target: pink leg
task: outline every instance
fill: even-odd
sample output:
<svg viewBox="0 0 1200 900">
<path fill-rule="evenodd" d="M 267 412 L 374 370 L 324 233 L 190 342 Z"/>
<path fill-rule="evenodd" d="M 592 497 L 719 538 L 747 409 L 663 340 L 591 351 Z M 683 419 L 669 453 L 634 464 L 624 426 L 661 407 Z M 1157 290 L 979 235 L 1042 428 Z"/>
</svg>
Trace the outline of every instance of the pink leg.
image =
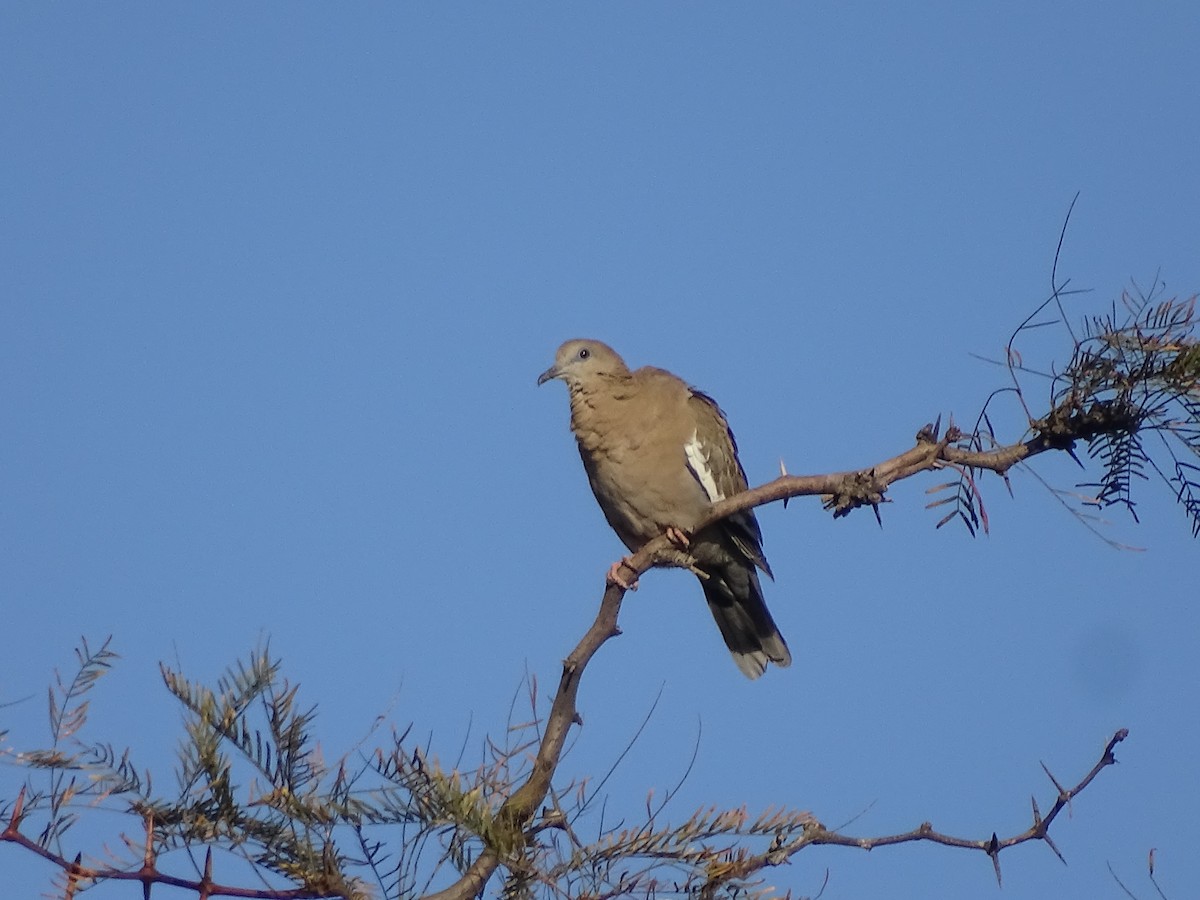
<svg viewBox="0 0 1200 900">
<path fill-rule="evenodd" d="M 638 584 L 638 579 L 635 572 L 635 577 L 631 580 L 625 578 L 620 571 L 623 567 L 633 572 L 630 562 L 631 557 L 626 556 L 612 564 L 606 576 L 606 583 L 618 585 L 625 590 L 637 590 Z"/>
<path fill-rule="evenodd" d="M 677 527 L 671 526 L 666 529 L 666 535 L 668 539 L 680 549 L 685 550 L 690 546 L 690 539 L 687 534 Z"/>
</svg>

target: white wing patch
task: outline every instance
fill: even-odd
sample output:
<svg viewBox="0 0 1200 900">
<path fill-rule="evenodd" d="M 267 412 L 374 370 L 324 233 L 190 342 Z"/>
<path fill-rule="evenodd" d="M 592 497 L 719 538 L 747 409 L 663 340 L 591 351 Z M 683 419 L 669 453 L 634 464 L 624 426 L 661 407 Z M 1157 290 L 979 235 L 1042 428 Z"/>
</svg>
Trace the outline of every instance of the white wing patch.
<svg viewBox="0 0 1200 900">
<path fill-rule="evenodd" d="M 718 488 L 713 474 L 709 466 L 709 455 L 699 440 L 697 432 L 693 431 L 691 438 L 685 443 L 684 448 L 688 466 L 705 491 L 710 501 L 714 503 L 724 499 L 724 495 Z"/>
</svg>

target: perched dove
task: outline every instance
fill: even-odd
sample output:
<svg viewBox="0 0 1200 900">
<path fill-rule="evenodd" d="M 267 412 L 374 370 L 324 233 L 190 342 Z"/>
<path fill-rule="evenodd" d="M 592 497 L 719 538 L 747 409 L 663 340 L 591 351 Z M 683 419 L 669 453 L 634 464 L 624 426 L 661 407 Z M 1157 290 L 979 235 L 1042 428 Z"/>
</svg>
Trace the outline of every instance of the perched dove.
<svg viewBox="0 0 1200 900">
<path fill-rule="evenodd" d="M 572 428 L 591 487 L 608 522 L 631 552 L 666 532 L 693 557 L 709 607 L 739 669 L 751 679 L 761 676 L 769 661 L 784 667 L 792 662 L 788 648 L 765 604 L 756 568 L 772 576 L 761 548 L 761 531 L 752 510 L 737 514 L 692 533 L 712 503 L 747 489 L 747 481 L 730 428 L 716 402 L 665 370 L 647 366 L 631 372 L 617 353 L 600 341 L 578 339 L 565 342 L 557 351 L 555 363 L 538 378 L 539 385 L 556 378 L 565 382 L 569 390 Z M 619 574 L 620 561 L 609 570 L 610 580 L 630 588 Z"/>
</svg>

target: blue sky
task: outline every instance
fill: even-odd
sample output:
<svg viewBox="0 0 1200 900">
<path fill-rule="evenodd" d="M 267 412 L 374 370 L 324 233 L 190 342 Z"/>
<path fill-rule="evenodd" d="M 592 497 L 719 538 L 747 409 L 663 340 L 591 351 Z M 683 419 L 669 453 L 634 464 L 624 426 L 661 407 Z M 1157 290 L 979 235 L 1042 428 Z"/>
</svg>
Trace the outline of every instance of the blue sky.
<svg viewBox="0 0 1200 900">
<path fill-rule="evenodd" d="M 1062 217 L 1080 192 L 1060 263 L 1077 316 L 1106 310 L 1134 280 L 1186 297 L 1200 288 L 1198 10 L 1193 4 L 819 5 L 629 4 L 87 5 L 7 3 L 0 10 L 0 596 L 7 638 L 0 693 L 2 721 L 23 746 L 44 740 L 44 689 L 79 637 L 111 636 L 123 659 L 95 696 L 90 737 L 131 745 L 139 762 L 168 780 L 181 717 L 157 678 L 159 659 L 208 679 L 267 638 L 320 716 L 326 756 L 347 751 L 384 712 L 450 756 L 503 729 L 511 697 L 528 671 L 547 689 L 598 604 L 604 571 L 622 550 L 593 503 L 569 433 L 563 389 L 533 385 L 564 338 L 601 337 L 633 363 L 666 366 L 720 399 L 753 484 L 773 478 L 781 456 L 794 473 L 861 467 L 906 449 L 919 426 L 941 414 L 967 423 L 1006 374 L 971 354 L 999 359 L 1009 333 L 1046 295 Z M 798 806 L 862 835 L 907 830 L 922 822 L 974 838 L 1027 828 L 1030 794 L 1052 801 L 1041 760 L 1065 782 L 1084 774 L 1118 726 L 1132 731 L 1118 758 L 1055 827 L 1068 867 L 1039 845 L 1006 854 L 1001 895 L 985 858 L 934 847 L 806 852 L 770 876 L 779 887 L 827 897 L 1123 897 L 1105 863 L 1145 898 L 1144 857 L 1155 846 L 1161 884 L 1175 898 L 1199 884 L 1196 545 L 1165 488 L 1149 482 L 1140 493 L 1141 526 L 1114 510 L 1103 533 L 1145 552 L 1117 552 L 1091 535 L 1027 472 L 1015 472 L 1013 501 L 998 481 L 984 484 L 993 533 L 975 541 L 922 508 L 934 479 L 897 485 L 881 531 L 868 514 L 834 522 L 812 501 L 760 512 L 776 580 L 766 595 L 797 662 L 750 684 L 733 667 L 690 575 L 651 572 L 623 609 L 624 636 L 604 647 L 581 694 L 582 729 L 565 774 L 606 772 L 662 691 L 648 728 L 611 781 L 612 805 L 634 812 L 681 776 L 699 734 L 699 759 L 673 807 L 677 820 L 707 803 Z M 0 847 L 7 896 L 36 896 L 52 873 L 11 847 Z M 1067 460 L 1040 460 L 1036 471 L 1059 489 L 1085 481 Z M 1066 337 L 1054 329 L 1028 345 L 1029 359 L 1066 359 Z M 1011 406 L 992 419 L 1013 440 L 1024 424 Z M 1 768 L 0 795 L 11 796 L 21 772 Z"/>
</svg>

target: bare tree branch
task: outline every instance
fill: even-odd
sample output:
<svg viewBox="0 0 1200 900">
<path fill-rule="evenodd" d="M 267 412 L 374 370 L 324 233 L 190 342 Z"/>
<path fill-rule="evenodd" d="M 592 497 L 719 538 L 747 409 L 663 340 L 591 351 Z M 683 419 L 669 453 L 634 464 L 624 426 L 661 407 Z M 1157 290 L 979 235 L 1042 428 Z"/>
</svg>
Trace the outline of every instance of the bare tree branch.
<svg viewBox="0 0 1200 900">
<path fill-rule="evenodd" d="M 807 834 L 773 854 L 764 854 L 755 860 L 756 866 L 775 865 L 811 844 L 819 844 L 852 847 L 869 850 L 879 847 L 922 841 L 958 848 L 981 850 L 992 859 L 998 884 L 1001 880 L 998 856 L 1001 851 L 1026 842 L 1039 840 L 1045 842 L 1065 865 L 1065 860 L 1049 835 L 1049 827 L 1061 811 L 1096 778 L 1103 769 L 1116 763 L 1114 752 L 1116 745 L 1128 737 L 1128 729 L 1120 728 L 1108 741 L 1100 758 L 1088 773 L 1072 788 L 1064 788 L 1047 772 L 1058 791 L 1053 804 L 1048 813 L 1042 816 L 1035 798 L 1031 800 L 1033 821 L 1029 828 L 1019 834 L 1000 840 L 995 832 L 985 840 L 956 837 L 936 831 L 928 821 L 910 831 L 890 836 L 859 838 L 827 830 L 818 824 Z"/>
</svg>

